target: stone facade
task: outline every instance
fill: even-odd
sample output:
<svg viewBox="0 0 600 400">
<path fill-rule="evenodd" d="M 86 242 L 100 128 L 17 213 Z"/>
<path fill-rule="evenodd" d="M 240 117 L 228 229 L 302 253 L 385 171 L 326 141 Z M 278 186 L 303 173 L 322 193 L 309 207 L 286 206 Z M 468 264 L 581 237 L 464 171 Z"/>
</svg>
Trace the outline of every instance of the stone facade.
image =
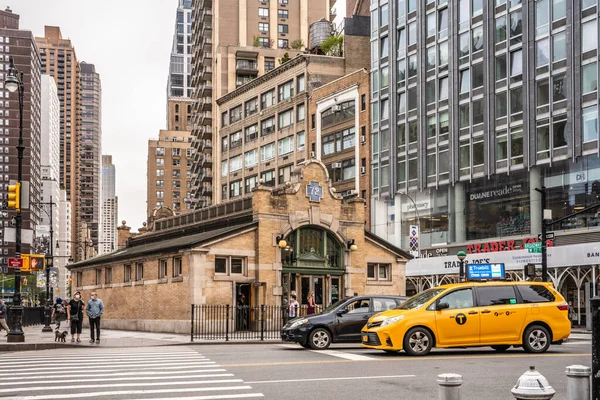
<svg viewBox="0 0 600 400">
<path fill-rule="evenodd" d="M 320 288 L 323 307 L 332 303 L 331 277 L 337 275 L 341 286 L 337 299 L 358 294 L 405 294 L 405 263 L 410 256 L 364 230 L 365 200 L 358 198 L 345 199 L 334 191 L 324 164 L 311 159 L 293 172 L 291 182 L 275 187 L 258 186 L 244 202 L 229 202 L 203 210 L 162 219 L 155 224 L 154 230 L 131 239 L 127 248 L 107 255 L 70 265 L 74 278 L 75 290 L 81 290 L 86 300 L 93 289 L 104 300 L 106 309 L 103 326 L 113 328 L 188 333 L 192 303 L 217 305 L 234 304 L 242 290 L 247 290 L 248 304 L 253 306 L 286 304 L 291 289 L 290 278 L 299 283 L 303 276 L 319 277 L 324 283 Z M 321 266 L 300 265 L 304 252 L 291 262 L 284 255 L 289 248 L 283 249 L 280 240 L 288 237 L 290 247 L 296 246 L 290 238 L 309 228 L 332 241 L 328 246 L 326 238 L 324 249 L 339 248 L 339 263 L 329 263 L 324 256 Z M 385 266 L 387 274 L 384 280 L 371 273 L 372 265 Z M 322 189 L 309 199 L 307 189 L 317 186 Z M 348 241 L 354 241 L 357 250 L 351 251 Z M 317 250 L 311 249 L 312 256 L 318 258 L 318 242 Z"/>
</svg>

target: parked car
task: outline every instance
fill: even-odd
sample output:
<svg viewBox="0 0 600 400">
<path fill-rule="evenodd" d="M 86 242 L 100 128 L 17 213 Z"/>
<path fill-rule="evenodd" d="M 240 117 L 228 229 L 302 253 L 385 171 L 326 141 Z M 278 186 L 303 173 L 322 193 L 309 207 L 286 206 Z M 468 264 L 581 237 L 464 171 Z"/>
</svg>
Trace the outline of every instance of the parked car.
<svg viewBox="0 0 600 400">
<path fill-rule="evenodd" d="M 369 319 L 362 332 L 362 342 L 364 347 L 392 352 L 403 350 L 409 355 L 420 356 L 428 354 L 433 347 L 443 348 L 460 347 L 490 346 L 497 351 L 505 351 L 512 346 L 521 346 L 529 353 L 543 353 L 553 344 L 559 344 L 570 335 L 571 325 L 568 316 L 568 304 L 550 282 L 536 282 L 489 281 L 485 282 L 470 282 L 440 286 L 422 292 L 412 297 L 397 308 L 379 314 Z"/>
<path fill-rule="evenodd" d="M 361 342 L 361 331 L 369 318 L 378 313 L 395 308 L 404 301 L 407 297 L 397 296 L 375 295 L 371 296 L 357 296 L 338 301 L 325 309 L 322 313 L 293 319 L 289 321 L 281 330 L 282 341 L 298 343 L 306 348 L 311 348 L 316 350 L 327 349 L 331 343 L 346 342 Z"/>
</svg>

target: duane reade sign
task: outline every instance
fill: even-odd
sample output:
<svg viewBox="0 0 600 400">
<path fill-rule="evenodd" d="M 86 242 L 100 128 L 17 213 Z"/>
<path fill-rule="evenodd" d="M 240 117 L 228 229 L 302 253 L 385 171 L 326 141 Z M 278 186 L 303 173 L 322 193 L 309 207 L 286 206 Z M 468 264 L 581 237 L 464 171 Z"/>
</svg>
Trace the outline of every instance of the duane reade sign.
<svg viewBox="0 0 600 400">
<path fill-rule="evenodd" d="M 547 248 L 548 265 L 550 268 L 555 267 L 594 265 L 600 264 L 600 242 L 587 243 Z M 541 253 L 531 253 L 525 249 L 521 250 L 468 254 L 464 261 L 467 264 L 505 264 L 505 271 L 516 270 L 522 270 L 526 264 L 541 264 Z M 441 257 L 413 259 L 407 262 L 406 271 L 407 276 L 458 274 L 460 263 L 455 254 Z"/>
<path fill-rule="evenodd" d="M 513 185 L 507 185 L 502 188 L 479 192 L 471 193 L 469 195 L 469 200 L 473 201 L 476 200 L 499 198 L 522 193 L 523 189 L 521 184 L 515 184 Z"/>
</svg>

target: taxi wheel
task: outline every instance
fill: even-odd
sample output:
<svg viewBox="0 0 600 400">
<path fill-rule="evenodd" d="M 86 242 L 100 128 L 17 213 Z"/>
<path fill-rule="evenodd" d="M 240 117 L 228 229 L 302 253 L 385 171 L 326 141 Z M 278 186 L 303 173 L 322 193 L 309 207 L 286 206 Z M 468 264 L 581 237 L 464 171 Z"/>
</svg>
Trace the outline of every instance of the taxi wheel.
<svg viewBox="0 0 600 400">
<path fill-rule="evenodd" d="M 523 346 L 526 352 L 533 353 L 542 353 L 546 351 L 549 347 L 551 343 L 549 331 L 545 327 L 538 325 L 531 325 L 525 332 L 523 338 Z"/>
<path fill-rule="evenodd" d="M 431 334 L 427 329 L 420 327 L 416 327 L 409 330 L 405 336 L 404 341 L 403 347 L 406 353 L 412 356 L 424 356 L 428 354 L 433 346 L 433 338 Z"/>
<path fill-rule="evenodd" d="M 510 348 L 512 346 L 508 345 L 498 345 L 490 347 L 498 352 L 504 352 Z"/>
<path fill-rule="evenodd" d="M 331 335 L 327 330 L 322 328 L 318 328 L 311 332 L 309 339 L 309 344 L 312 349 L 318 350 L 322 350 L 326 349 L 330 346 L 331 342 Z"/>
</svg>

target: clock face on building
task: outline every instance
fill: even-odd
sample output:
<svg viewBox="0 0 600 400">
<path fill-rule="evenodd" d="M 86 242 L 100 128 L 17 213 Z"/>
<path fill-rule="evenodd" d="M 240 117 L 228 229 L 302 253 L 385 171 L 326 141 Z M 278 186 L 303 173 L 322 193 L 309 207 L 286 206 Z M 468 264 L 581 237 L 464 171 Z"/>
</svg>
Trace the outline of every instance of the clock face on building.
<svg viewBox="0 0 600 400">
<path fill-rule="evenodd" d="M 323 189 L 319 184 L 318 182 L 311 181 L 308 185 L 307 183 L 306 191 L 306 195 L 309 199 L 311 201 L 316 202 L 320 202 L 323 196 Z"/>
</svg>

